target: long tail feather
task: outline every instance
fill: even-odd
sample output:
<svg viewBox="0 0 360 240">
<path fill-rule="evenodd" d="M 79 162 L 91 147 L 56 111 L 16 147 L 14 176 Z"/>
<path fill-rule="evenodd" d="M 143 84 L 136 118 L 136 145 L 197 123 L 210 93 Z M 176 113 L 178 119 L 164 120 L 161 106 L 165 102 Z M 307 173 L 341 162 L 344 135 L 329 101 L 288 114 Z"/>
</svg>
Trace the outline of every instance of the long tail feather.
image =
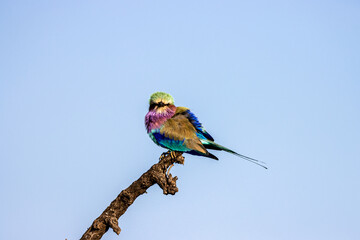
<svg viewBox="0 0 360 240">
<path fill-rule="evenodd" d="M 265 165 L 266 163 L 246 156 L 238 153 L 221 145 L 211 141 L 202 141 L 202 143 L 206 149 L 220 150 L 224 150 L 225 151 L 233 154 L 244 159 L 262 167 L 266 169 L 268 169 Z"/>
</svg>

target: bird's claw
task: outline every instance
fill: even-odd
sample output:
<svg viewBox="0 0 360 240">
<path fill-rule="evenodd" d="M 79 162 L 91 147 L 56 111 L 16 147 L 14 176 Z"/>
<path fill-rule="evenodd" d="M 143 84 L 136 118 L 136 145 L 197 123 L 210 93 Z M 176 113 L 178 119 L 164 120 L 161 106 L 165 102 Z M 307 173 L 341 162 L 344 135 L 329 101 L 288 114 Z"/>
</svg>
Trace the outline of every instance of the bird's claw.
<svg viewBox="0 0 360 240">
<path fill-rule="evenodd" d="M 176 157 L 176 152 L 174 151 L 170 151 L 170 155 L 172 159 L 175 159 Z"/>
<path fill-rule="evenodd" d="M 163 160 L 163 158 L 165 158 L 167 154 L 167 152 L 163 152 L 165 153 L 162 153 L 159 159 L 159 160 Z"/>
<path fill-rule="evenodd" d="M 164 159 L 166 156 L 170 155 L 171 158 L 174 159 L 177 157 L 176 154 L 176 152 L 174 151 L 170 151 L 169 149 L 169 151 L 162 153 L 159 159 L 160 160 Z"/>
<path fill-rule="evenodd" d="M 165 157 L 170 155 L 171 159 L 174 160 L 178 157 L 177 156 L 176 151 L 170 151 L 169 149 L 169 151 L 162 153 L 159 159 L 159 160 L 163 160 Z M 169 173 L 171 169 L 174 165 L 174 163 L 172 163 L 169 167 L 166 173 L 167 176 L 169 176 Z"/>
</svg>

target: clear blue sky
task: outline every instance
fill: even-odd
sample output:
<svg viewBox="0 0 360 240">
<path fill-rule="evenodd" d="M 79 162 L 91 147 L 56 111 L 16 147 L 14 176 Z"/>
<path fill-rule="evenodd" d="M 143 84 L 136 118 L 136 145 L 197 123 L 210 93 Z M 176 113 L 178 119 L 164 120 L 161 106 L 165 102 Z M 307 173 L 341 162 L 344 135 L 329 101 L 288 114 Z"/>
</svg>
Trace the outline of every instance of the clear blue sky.
<svg viewBox="0 0 360 240">
<path fill-rule="evenodd" d="M 156 91 L 166 91 L 174 96 L 176 105 L 189 107 L 218 142 L 241 153 L 268 162 L 268 171 L 227 153 L 217 152 L 220 161 L 187 155 L 184 166 L 175 166 L 171 172 L 178 176 L 179 192 L 174 196 L 164 196 L 156 185 L 136 200 L 119 222 L 123 230 L 119 238 L 110 230 L 102 239 L 184 239 L 311 240 L 360 239 L 360 205 L 360 5 L 359 1 L 87 1 L 14 1 L 3 0 L 0 4 L 0 184 L 1 193 L 0 239 L 79 239 L 92 222 L 118 194 L 152 165 L 163 151 L 150 140 L 145 131 L 144 122 L 149 96 Z"/>
</svg>

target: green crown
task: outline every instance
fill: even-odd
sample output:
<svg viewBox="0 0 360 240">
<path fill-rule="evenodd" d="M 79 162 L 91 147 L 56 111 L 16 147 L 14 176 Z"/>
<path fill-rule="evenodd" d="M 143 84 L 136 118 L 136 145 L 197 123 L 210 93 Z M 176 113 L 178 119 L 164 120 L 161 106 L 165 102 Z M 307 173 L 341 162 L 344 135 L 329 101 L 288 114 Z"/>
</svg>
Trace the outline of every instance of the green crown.
<svg viewBox="0 0 360 240">
<path fill-rule="evenodd" d="M 163 92 L 156 92 L 152 94 L 149 101 L 149 104 L 156 103 L 161 101 L 165 103 L 169 103 L 173 105 L 174 104 L 174 100 L 172 96 L 170 94 Z"/>
</svg>

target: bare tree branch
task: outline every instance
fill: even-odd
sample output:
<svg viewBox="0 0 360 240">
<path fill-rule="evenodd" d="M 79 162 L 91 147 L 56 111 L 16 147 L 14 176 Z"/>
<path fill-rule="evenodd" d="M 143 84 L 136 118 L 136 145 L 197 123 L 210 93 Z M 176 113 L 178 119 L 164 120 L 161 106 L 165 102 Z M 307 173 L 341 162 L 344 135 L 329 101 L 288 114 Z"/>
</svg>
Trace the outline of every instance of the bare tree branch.
<svg viewBox="0 0 360 240">
<path fill-rule="evenodd" d="M 135 200 L 139 196 L 146 192 L 147 189 L 156 183 L 162 188 L 165 195 L 170 194 L 174 195 L 178 190 L 176 183 L 177 177 L 172 177 L 171 173 L 167 176 L 166 172 L 169 167 L 171 168 L 174 163 L 184 164 L 184 158 L 181 152 L 172 152 L 172 155 L 168 152 L 161 155 L 159 163 L 155 164 L 137 180 L 119 194 L 97 219 L 95 219 L 91 226 L 87 230 L 82 237 L 81 240 L 99 240 L 109 228 L 112 228 L 115 233 L 119 234 L 121 230 L 118 224 L 118 219 L 125 213 L 127 209 Z"/>
</svg>

